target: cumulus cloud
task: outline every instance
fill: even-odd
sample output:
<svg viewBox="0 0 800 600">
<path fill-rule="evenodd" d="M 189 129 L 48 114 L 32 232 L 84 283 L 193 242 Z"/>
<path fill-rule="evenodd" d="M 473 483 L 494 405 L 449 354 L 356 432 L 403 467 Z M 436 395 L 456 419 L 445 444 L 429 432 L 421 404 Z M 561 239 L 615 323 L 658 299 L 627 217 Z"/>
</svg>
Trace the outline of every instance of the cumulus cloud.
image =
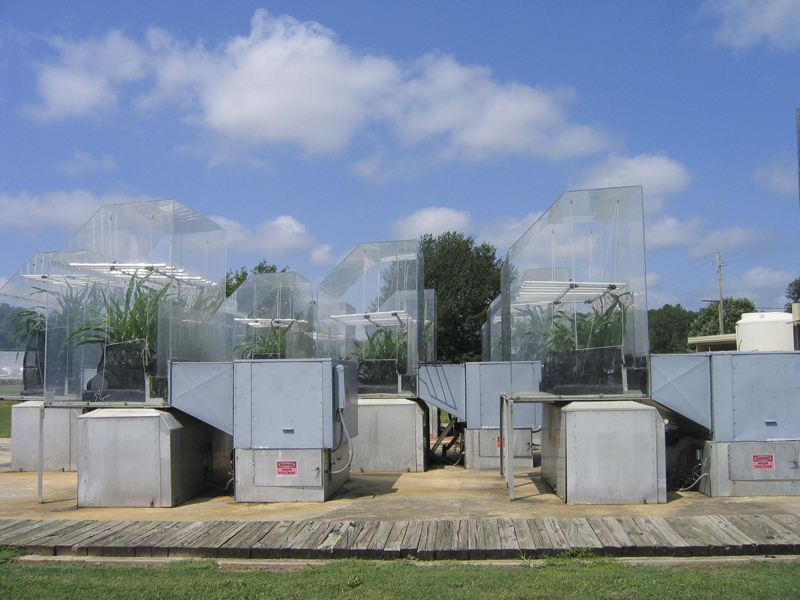
<svg viewBox="0 0 800 600">
<path fill-rule="evenodd" d="M 184 122 L 216 137 L 218 145 L 251 147 L 288 146 L 309 154 L 334 154 L 362 139 L 370 140 L 392 131 L 394 150 L 422 149 L 442 160 L 481 160 L 509 154 L 557 159 L 592 154 L 609 146 L 605 133 L 570 118 L 566 107 L 576 94 L 571 88 L 539 88 L 517 82 L 496 81 L 487 67 L 460 64 L 452 55 L 429 54 L 408 63 L 372 53 L 358 51 L 340 42 L 333 32 L 314 22 L 301 22 L 288 16 L 274 17 L 261 8 L 254 13 L 248 36 L 236 36 L 210 49 L 202 41 L 192 45 L 161 29 L 150 29 L 141 45 L 118 31 L 110 31 L 105 38 L 71 42 L 58 38 L 49 41 L 59 55 L 55 62 L 38 66 L 40 103 L 27 107 L 29 116 L 42 120 L 86 116 L 121 104 L 122 94 L 128 90 L 138 108 L 150 111 L 160 106 L 177 107 Z M 353 169 L 369 179 L 390 174 L 393 169 L 366 160 L 357 163 Z"/>
<path fill-rule="evenodd" d="M 57 37 L 50 39 L 50 44 L 59 54 L 58 60 L 51 64 L 41 64 L 37 66 L 38 75 L 37 90 L 42 102 L 34 105 L 26 105 L 25 111 L 30 118 L 39 121 L 47 121 L 64 118 L 90 116 L 98 111 L 114 108 L 118 103 L 121 85 L 142 79 L 146 76 L 145 63 L 148 55 L 138 44 L 117 30 L 110 30 L 103 39 L 91 38 L 76 42 Z"/>
<path fill-rule="evenodd" d="M 425 234 L 430 234 L 436 236 L 448 231 L 466 232 L 470 231 L 471 216 L 469 212 L 445 207 L 429 207 L 415 212 L 411 215 L 399 219 L 390 226 L 390 230 L 397 239 L 416 239 Z"/>
<path fill-rule="evenodd" d="M 736 49 L 745 49 L 763 42 L 784 50 L 789 50 L 800 46 L 800 4 L 795 0 L 707 0 L 701 7 L 701 14 L 709 14 L 721 21 L 713 37 L 717 43 Z"/>
<path fill-rule="evenodd" d="M 530 213 L 523 218 L 507 217 L 499 218 L 489 224 L 480 230 L 478 237 L 481 241 L 485 241 L 497 248 L 499 254 L 503 254 L 515 243 L 519 240 L 522 236 L 536 221 L 540 217 L 542 213 Z"/>
<path fill-rule="evenodd" d="M 96 158 L 89 153 L 75 149 L 72 158 L 61 162 L 54 166 L 56 170 L 70 175 L 76 175 L 99 171 L 110 171 L 115 170 L 119 167 L 116 162 L 110 155 L 104 154 Z"/>
<path fill-rule="evenodd" d="M 662 209 L 666 198 L 682 191 L 691 183 L 692 177 L 687 168 L 679 162 L 659 154 L 653 155 L 644 154 L 633 157 L 627 157 L 612 155 L 605 161 L 589 169 L 584 175 L 581 186 L 588 188 L 599 188 L 635 185 L 642 185 L 644 190 L 645 210 L 648 214 L 658 214 Z"/>
<path fill-rule="evenodd" d="M 711 230 L 703 231 L 702 235 L 690 249 L 687 256 L 692 259 L 697 259 L 710 254 L 718 250 L 722 251 L 751 246 L 759 246 L 771 242 L 775 233 L 751 227 L 737 227 L 718 230 Z"/>
<path fill-rule="evenodd" d="M 51 191 L 38 196 L 22 192 L 14 196 L 7 194 L 0 194 L 0 229 L 20 232 L 27 236 L 33 236 L 48 228 L 53 228 L 70 233 L 85 223 L 92 214 L 103 204 L 129 202 L 151 199 L 143 196 L 135 197 L 123 194 L 111 193 L 100 196 L 85 190 L 75 190 L 73 191 Z"/>
<path fill-rule="evenodd" d="M 755 181 L 760 185 L 771 192 L 780 195 L 786 195 L 797 196 L 798 192 L 798 175 L 797 164 L 791 159 L 779 160 L 755 170 L 754 177 Z"/>
<path fill-rule="evenodd" d="M 724 296 L 747 297 L 754 301 L 759 308 L 781 308 L 786 304 L 785 291 L 787 287 L 796 277 L 796 273 L 776 270 L 766 267 L 760 266 L 743 273 L 740 277 L 726 278 L 724 282 Z"/>
<path fill-rule="evenodd" d="M 335 266 L 340 260 L 331 254 L 331 247 L 326 244 L 319 244 L 315 236 L 310 233 L 304 225 L 291 216 L 283 215 L 271 220 L 264 221 L 253 228 L 222 216 L 212 216 L 211 219 L 226 229 L 229 252 L 241 254 L 257 254 L 267 257 L 270 262 L 292 256 L 304 255 L 309 257 L 314 267 Z"/>
<path fill-rule="evenodd" d="M 704 233 L 702 229 L 703 223 L 702 219 L 696 217 L 686 221 L 682 221 L 672 215 L 663 215 L 646 226 L 646 244 L 648 251 L 656 251 L 678 246 L 688 246 L 697 242 Z"/>
</svg>

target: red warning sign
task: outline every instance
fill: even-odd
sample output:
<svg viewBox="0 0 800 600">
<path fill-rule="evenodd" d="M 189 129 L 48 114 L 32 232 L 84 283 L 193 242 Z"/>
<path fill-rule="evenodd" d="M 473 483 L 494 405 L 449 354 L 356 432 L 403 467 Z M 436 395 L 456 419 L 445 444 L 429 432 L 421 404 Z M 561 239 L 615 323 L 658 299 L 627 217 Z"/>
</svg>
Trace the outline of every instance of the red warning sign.
<svg viewBox="0 0 800 600">
<path fill-rule="evenodd" d="M 774 454 L 753 454 L 752 457 L 752 464 L 754 470 L 775 470 L 775 465 Z"/>
<path fill-rule="evenodd" d="M 298 475 L 298 470 L 297 461 L 277 461 L 276 466 L 276 474 L 279 476 L 285 476 L 290 475 L 294 476 Z"/>
</svg>

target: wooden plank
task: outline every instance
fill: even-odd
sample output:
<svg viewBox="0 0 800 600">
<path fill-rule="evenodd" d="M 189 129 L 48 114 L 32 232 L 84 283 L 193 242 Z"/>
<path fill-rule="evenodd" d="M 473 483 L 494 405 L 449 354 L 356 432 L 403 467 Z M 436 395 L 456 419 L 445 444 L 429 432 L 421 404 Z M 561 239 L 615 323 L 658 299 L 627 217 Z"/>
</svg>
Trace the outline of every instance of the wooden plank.
<svg viewBox="0 0 800 600">
<path fill-rule="evenodd" d="M 486 553 L 485 534 L 484 529 L 480 520 L 470 519 L 468 522 L 468 551 L 469 559 L 474 560 L 482 560 L 486 558 Z"/>
<path fill-rule="evenodd" d="M 436 529 L 436 535 L 433 546 L 436 560 L 452 559 L 453 551 L 453 541 L 455 533 L 456 522 L 452 520 L 439 520 Z"/>
<path fill-rule="evenodd" d="M 239 532 L 246 526 L 246 522 L 227 521 L 217 522 L 217 527 L 213 529 L 201 538 L 197 540 L 194 545 L 195 556 L 203 558 L 216 558 L 218 555 L 218 548 Z"/>
<path fill-rule="evenodd" d="M 105 539 L 100 549 L 100 554 L 103 556 L 135 557 L 135 552 L 136 542 L 150 536 L 158 527 L 158 523 L 149 521 L 139 521 L 133 525 L 125 528 L 114 535 Z"/>
<path fill-rule="evenodd" d="M 707 535 L 715 537 L 721 541 L 725 547 L 723 552 L 728 555 L 754 554 L 756 545 L 754 541 L 724 520 L 713 518 L 706 515 L 688 517 L 696 523 L 698 527 L 703 529 Z"/>
<path fill-rule="evenodd" d="M 267 536 L 272 529 L 276 526 L 278 522 L 272 521 L 257 521 L 255 522 L 249 522 L 239 531 L 217 547 L 217 557 L 222 558 L 250 558 L 252 545 Z"/>
<path fill-rule="evenodd" d="M 501 543 L 498 519 L 484 519 L 481 521 L 484 531 L 484 541 L 487 559 L 503 559 L 506 555 Z"/>
<path fill-rule="evenodd" d="M 52 520 L 40 520 L 36 521 L 30 521 L 10 530 L 0 537 L 0 544 L 7 545 L 18 546 L 32 534 L 35 535 L 37 531 L 46 531 L 53 527 L 53 523 L 59 523 L 62 521 Z"/>
<path fill-rule="evenodd" d="M 176 540 L 171 544 L 168 550 L 170 557 L 197 557 L 197 542 L 210 533 L 214 532 L 220 527 L 221 523 L 217 521 L 206 521 L 204 525 L 190 532 Z"/>
<path fill-rule="evenodd" d="M 499 537 L 502 558 L 509 559 L 519 558 L 520 554 L 520 547 L 517 539 L 514 525 L 512 520 L 507 518 L 500 518 L 496 520 Z"/>
<path fill-rule="evenodd" d="M 400 558 L 402 547 L 404 537 L 409 525 L 409 521 L 395 521 L 393 525 L 383 550 L 385 558 Z"/>
<path fill-rule="evenodd" d="M 622 556 L 622 546 L 601 518 L 595 517 L 589 517 L 587 522 L 601 543 L 604 554 L 617 557 Z"/>
<path fill-rule="evenodd" d="M 620 548 L 622 556 L 637 556 L 638 554 L 636 543 L 628 534 L 618 519 L 614 517 L 605 517 L 600 519 L 608 530 L 610 535 L 612 535 L 617 542 Z"/>
<path fill-rule="evenodd" d="M 393 527 L 393 522 L 389 521 L 381 521 L 367 549 L 365 558 L 377 559 L 382 558 L 385 545 Z"/>
<path fill-rule="evenodd" d="M 287 538 L 287 542 L 283 550 L 282 558 L 307 558 L 309 550 L 309 540 L 314 537 L 318 530 L 323 524 L 323 522 L 317 521 L 306 521 L 304 526 L 293 534 L 290 538 Z"/>
<path fill-rule="evenodd" d="M 84 544 L 97 537 L 104 536 L 107 532 L 120 530 L 124 521 L 99 521 L 95 524 L 87 527 L 71 536 L 69 536 L 55 542 L 54 551 L 56 555 L 86 555 L 86 550 Z"/>
<path fill-rule="evenodd" d="M 106 529 L 101 532 L 88 538 L 77 544 L 73 545 L 71 553 L 76 554 L 94 556 L 102 556 L 102 550 L 105 543 L 119 535 L 127 529 L 138 524 L 138 521 L 121 520 L 116 522 L 116 526 Z"/>
<path fill-rule="evenodd" d="M 343 522 L 334 522 L 329 534 L 319 543 L 314 551 L 318 558 L 329 558 L 333 557 L 333 553 L 335 548 L 342 538 L 346 536 L 352 522 L 348 521 Z"/>
<path fill-rule="evenodd" d="M 537 550 L 527 522 L 525 519 L 512 519 L 512 523 L 514 528 L 520 554 L 520 556 L 527 557 L 535 556 Z"/>
<path fill-rule="evenodd" d="M 597 554 L 601 553 L 603 547 L 602 543 L 585 518 L 562 518 L 558 520 L 562 532 L 566 541 L 570 548 L 589 550 Z"/>
<path fill-rule="evenodd" d="M 311 537 L 307 540 L 307 544 L 305 557 L 313 559 L 324 558 L 322 554 L 318 553 L 319 546 L 323 543 L 333 529 L 337 524 L 337 522 L 326 521 L 321 523 L 320 526 Z"/>
<path fill-rule="evenodd" d="M 756 542 L 756 549 L 759 554 L 778 554 L 781 545 L 774 532 L 768 528 L 764 528 L 762 523 L 755 521 L 748 515 L 725 515 L 720 517 L 731 524 Z"/>
<path fill-rule="evenodd" d="M 435 557 L 435 542 L 437 525 L 437 521 L 423 521 L 416 557 L 422 560 L 433 560 Z"/>
<path fill-rule="evenodd" d="M 800 515 L 794 514 L 785 514 L 781 515 L 773 515 L 771 518 L 775 520 L 798 535 L 800 535 Z"/>
<path fill-rule="evenodd" d="M 570 549 L 569 545 L 561 529 L 558 519 L 552 518 L 543 518 L 541 520 L 544 528 L 551 542 L 552 547 L 556 553 L 561 553 Z"/>
<path fill-rule="evenodd" d="M 779 521 L 768 515 L 758 515 L 753 518 L 764 523 L 765 526 L 771 528 L 783 540 L 783 544 L 788 548 L 788 554 L 797 554 L 800 549 L 800 535 L 794 533 L 791 529 L 784 526 Z"/>
<path fill-rule="evenodd" d="M 729 522 L 717 515 L 709 515 L 705 517 L 712 522 L 729 536 L 734 539 L 741 549 L 741 554 L 753 554 L 757 552 L 757 546 L 756 542 Z"/>
<path fill-rule="evenodd" d="M 370 543 L 378 527 L 379 523 L 378 521 L 366 521 L 358 535 L 351 545 L 350 550 L 350 557 L 367 558 L 367 551 Z"/>
<path fill-rule="evenodd" d="M 633 522 L 649 539 L 653 540 L 653 553 L 657 556 L 674 556 L 675 548 L 671 541 L 669 536 L 664 534 L 660 529 L 653 524 L 649 518 L 643 517 L 634 517 Z"/>
<path fill-rule="evenodd" d="M 296 522 L 292 521 L 281 521 L 267 536 L 255 544 L 251 548 L 251 558 L 266 558 L 271 559 L 284 558 L 286 549 L 291 541 L 307 524 L 307 522 L 301 521 Z"/>
<path fill-rule="evenodd" d="M 661 517 L 647 518 L 648 528 L 649 530 L 661 536 L 667 546 L 671 548 L 671 555 L 678 557 L 686 557 L 691 556 L 692 550 L 691 544 L 684 539 Z M 638 517 L 635 521 L 639 523 Z"/>
<path fill-rule="evenodd" d="M 155 522 L 155 528 L 149 533 L 138 539 L 132 541 L 131 544 L 134 550 L 134 556 L 139 557 L 148 557 L 153 556 L 153 548 L 163 540 L 169 537 L 177 529 L 183 526 L 182 522 L 178 521 L 164 521 L 162 522 Z"/>
<path fill-rule="evenodd" d="M 166 557 L 170 555 L 170 550 L 177 548 L 183 539 L 192 539 L 192 535 L 196 530 L 207 527 L 208 521 L 197 521 L 195 522 L 183 522 L 173 527 L 169 530 L 169 534 L 157 539 L 152 538 L 148 538 L 148 545 L 150 546 L 151 556 L 156 557 Z"/>
<path fill-rule="evenodd" d="M 405 558 L 416 555 L 422 530 L 423 522 L 421 521 L 413 521 L 409 523 L 404 535 L 401 547 L 401 556 Z"/>
<path fill-rule="evenodd" d="M 629 538 L 635 545 L 635 554 L 638 556 L 655 556 L 659 545 L 658 540 L 641 529 L 631 517 L 617 517 L 616 520 L 620 525 Z"/>
<path fill-rule="evenodd" d="M 23 544 L 19 544 L 28 553 L 43 555 L 54 555 L 54 547 L 53 540 L 59 536 L 65 534 L 73 534 L 82 527 L 91 524 L 91 522 L 83 521 L 58 521 L 59 526 L 47 530 L 39 529 L 33 536 L 29 536 Z"/>
<path fill-rule="evenodd" d="M 527 522 L 536 552 L 537 556 L 553 555 L 563 549 L 555 549 L 547 529 L 541 518 L 535 518 L 533 519 L 528 519 Z"/>
<path fill-rule="evenodd" d="M 351 556 L 350 551 L 351 548 L 364 526 L 364 522 L 356 521 L 351 521 L 336 544 L 333 548 L 333 558 L 347 558 Z"/>
<path fill-rule="evenodd" d="M 31 520 L 23 519 L 3 519 L 0 523 L 0 535 L 4 531 L 10 528 L 19 526 L 25 523 L 29 523 Z"/>
<path fill-rule="evenodd" d="M 726 545 L 710 531 L 703 527 L 699 526 L 697 522 L 690 517 L 665 517 L 666 522 L 684 539 L 691 545 L 693 556 L 705 556 L 723 554 L 730 552 L 730 548 L 726 549 Z"/>
</svg>

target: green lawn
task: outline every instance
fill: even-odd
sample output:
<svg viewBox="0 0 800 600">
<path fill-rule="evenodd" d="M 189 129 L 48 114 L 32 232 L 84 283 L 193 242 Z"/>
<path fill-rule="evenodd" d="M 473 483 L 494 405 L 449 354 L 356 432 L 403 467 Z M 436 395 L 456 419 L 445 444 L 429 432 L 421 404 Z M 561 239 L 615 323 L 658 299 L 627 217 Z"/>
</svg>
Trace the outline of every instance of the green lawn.
<svg viewBox="0 0 800 600">
<path fill-rule="evenodd" d="M 611 599 L 660 599 L 664 598 L 746 600 L 797 598 L 800 594 L 800 563 L 756 563 L 687 568 L 625 567 L 612 560 L 578 561 L 565 559 L 548 561 L 544 566 L 502 568 L 497 566 L 429 565 L 404 561 L 376 563 L 349 560 L 292 572 L 253 571 L 222 571 L 210 561 L 186 561 L 162 567 L 92 567 L 76 563 L 27 566 L 17 563 L 0 564 L 0 595 L 5 599 L 118 599 L 185 598 L 189 600 L 240 598 L 295 598 L 304 600 L 341 598 L 370 599 L 398 598 L 405 600 L 420 598 L 441 600 L 538 598 Z"/>
<path fill-rule="evenodd" d="M 6 438 L 10 437 L 11 415 L 11 406 L 20 402 L 20 400 L 10 401 L 4 400 L 0 402 L 0 438 Z"/>
</svg>

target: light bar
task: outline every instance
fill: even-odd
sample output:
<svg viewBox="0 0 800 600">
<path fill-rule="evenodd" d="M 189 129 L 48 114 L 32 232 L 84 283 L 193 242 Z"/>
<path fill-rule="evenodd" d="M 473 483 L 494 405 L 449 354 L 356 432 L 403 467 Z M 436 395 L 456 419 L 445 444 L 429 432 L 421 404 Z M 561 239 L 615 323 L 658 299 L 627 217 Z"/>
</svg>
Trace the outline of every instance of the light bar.
<svg viewBox="0 0 800 600">
<path fill-rule="evenodd" d="M 566 302 L 575 303 L 581 302 L 590 303 L 613 291 L 626 289 L 627 283 L 583 282 L 523 281 L 515 301 L 525 302 L 531 304 L 557 304 Z"/>
<path fill-rule="evenodd" d="M 305 320 L 287 319 L 272 319 L 250 318 L 235 318 L 234 321 L 256 328 L 276 327 L 279 328 L 289 328 L 294 324 L 306 324 L 309 322 Z"/>
<path fill-rule="evenodd" d="M 405 324 L 409 317 L 408 313 L 404 310 L 400 311 L 382 312 L 336 315 L 331 315 L 331 319 L 345 325 L 366 325 L 371 324 L 380 327 Z"/>
</svg>

